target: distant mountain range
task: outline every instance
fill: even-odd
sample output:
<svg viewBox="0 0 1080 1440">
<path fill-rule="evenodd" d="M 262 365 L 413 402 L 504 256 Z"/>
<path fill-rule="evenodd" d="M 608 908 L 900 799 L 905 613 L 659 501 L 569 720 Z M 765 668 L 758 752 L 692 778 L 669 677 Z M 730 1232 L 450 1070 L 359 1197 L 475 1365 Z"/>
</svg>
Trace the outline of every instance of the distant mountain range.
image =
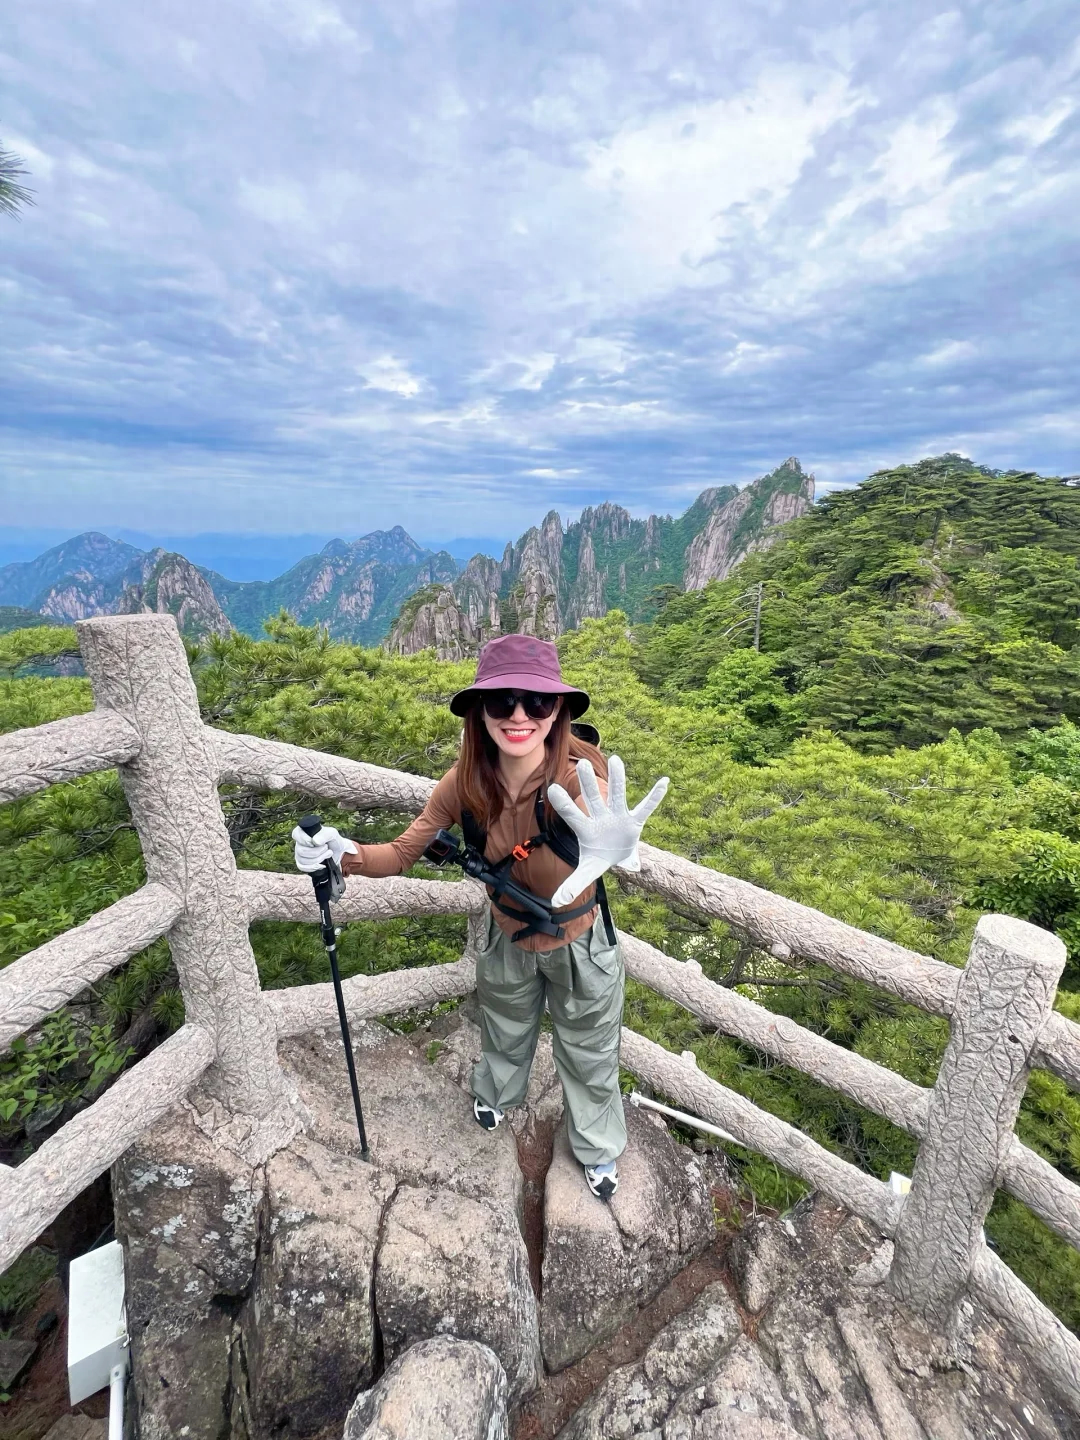
<svg viewBox="0 0 1080 1440">
<path fill-rule="evenodd" d="M 159 549 L 143 551 L 95 532 L 87 532 L 51 549 L 32 561 L 11 564 L 0 569 L 0 606 L 20 606 L 61 624 L 94 615 L 153 611 L 174 613 L 183 633 L 193 636 L 214 633 L 227 634 L 232 629 L 206 576 L 181 555 Z"/>
<path fill-rule="evenodd" d="M 113 538 L 145 552 L 156 549 L 182 554 L 198 568 L 215 572 L 233 581 L 272 580 L 304 558 L 321 550 L 331 537 L 330 533 L 253 534 L 229 532 L 199 532 L 180 535 L 153 534 L 123 527 L 109 531 Z M 71 528 L 37 527 L 0 524 L 0 568 L 10 563 L 31 561 L 72 536 Z M 432 542 L 419 535 L 416 540 L 424 551 L 446 550 L 461 567 L 476 553 L 502 554 L 506 537 L 462 536 Z"/>
<path fill-rule="evenodd" d="M 422 547 L 399 526 L 350 541 L 335 539 L 273 580 L 234 581 L 162 547 L 146 550 L 92 531 L 79 535 L 30 560 L 0 567 L 0 605 L 63 624 L 94 614 L 154 612 L 174 614 L 182 631 L 192 637 L 237 630 L 259 637 L 264 621 L 285 608 L 304 624 L 324 624 L 333 637 L 370 645 L 384 641 L 401 654 L 432 646 L 445 658 L 471 655 L 489 636 L 515 629 L 549 637 L 618 605 L 636 619 L 647 611 L 653 591 L 664 584 L 692 590 L 726 574 L 746 553 L 771 543 L 770 532 L 812 505 L 815 483 L 795 458 L 741 490 L 732 485 L 706 490 L 684 515 L 634 519 L 622 507 L 609 503 L 588 509 L 565 529 L 554 510 L 505 550 L 501 560 L 476 554 L 462 570 L 451 554 Z"/>
<path fill-rule="evenodd" d="M 499 633 L 522 632 L 548 638 L 617 607 L 637 621 L 651 609 L 655 592 L 664 585 L 693 591 L 727 575 L 747 554 L 772 544 L 777 527 L 806 512 L 814 501 L 814 480 L 793 456 L 776 470 L 740 490 L 734 486 L 707 489 L 683 515 L 634 519 L 624 508 L 609 502 L 587 510 L 564 530 L 555 510 L 504 551 L 501 562 L 482 555 L 473 558 L 458 578 L 420 590 L 405 602 L 386 644 L 399 654 L 433 647 L 441 658 L 454 659 L 474 655 L 486 640 Z"/>
<path fill-rule="evenodd" d="M 317 554 L 306 557 L 274 581 L 232 582 L 211 573 L 206 574 L 227 617 L 237 629 L 254 636 L 261 635 L 263 621 L 284 608 L 305 624 L 324 624 L 332 636 L 368 645 L 377 644 L 385 636 L 402 603 L 419 588 L 455 578 L 459 567 L 446 551 L 433 553 L 420 547 L 399 525 L 387 532 L 377 531 L 353 541 L 332 540 Z"/>
<path fill-rule="evenodd" d="M 234 582 L 207 568 L 194 566 L 182 555 L 160 549 L 145 551 L 95 532 L 78 535 L 31 561 L 0 567 L 0 607 L 21 607 L 63 624 L 94 614 L 169 612 L 175 614 L 182 631 L 192 637 L 237 629 L 256 637 L 262 634 L 263 622 L 285 608 L 305 624 L 324 624 L 335 637 L 375 645 L 385 636 L 403 601 L 417 588 L 456 577 L 459 567 L 447 553 L 425 551 L 398 526 L 388 532 L 378 531 L 349 543 L 337 538 L 272 581 Z"/>
</svg>

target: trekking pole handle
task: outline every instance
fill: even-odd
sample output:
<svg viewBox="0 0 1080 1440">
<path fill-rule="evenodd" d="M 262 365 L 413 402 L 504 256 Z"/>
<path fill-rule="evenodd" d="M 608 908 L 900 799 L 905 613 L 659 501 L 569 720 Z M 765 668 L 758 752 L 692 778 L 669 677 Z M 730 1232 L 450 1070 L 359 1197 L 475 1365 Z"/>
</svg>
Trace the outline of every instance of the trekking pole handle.
<svg viewBox="0 0 1080 1440">
<path fill-rule="evenodd" d="M 317 901 L 323 911 L 324 931 L 324 939 L 327 926 L 331 924 L 328 905 L 330 901 L 340 900 L 345 891 L 345 882 L 340 866 L 331 853 L 320 869 L 310 873 L 315 890 Z M 309 814 L 300 819 L 297 826 L 312 839 L 323 827 L 322 819 L 317 815 Z"/>
</svg>

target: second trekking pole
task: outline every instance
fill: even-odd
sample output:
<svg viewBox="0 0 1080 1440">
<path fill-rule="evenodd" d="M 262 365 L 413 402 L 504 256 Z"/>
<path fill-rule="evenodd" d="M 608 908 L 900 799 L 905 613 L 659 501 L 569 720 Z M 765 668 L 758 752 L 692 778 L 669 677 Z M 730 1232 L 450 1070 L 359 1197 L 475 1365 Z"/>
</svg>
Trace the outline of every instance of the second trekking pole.
<svg viewBox="0 0 1080 1440">
<path fill-rule="evenodd" d="M 331 901 L 339 899 L 344 892 L 345 882 L 338 864 L 332 857 L 328 857 L 321 868 L 310 873 L 320 911 L 322 939 L 329 959 L 335 996 L 361 1147 L 361 1159 L 370 1159 L 357 1079 L 350 1030 L 345 1006 L 337 955 L 337 933 L 330 910 Z M 321 818 L 315 815 L 307 815 L 300 820 L 298 827 L 313 838 L 322 827 Z"/>
</svg>

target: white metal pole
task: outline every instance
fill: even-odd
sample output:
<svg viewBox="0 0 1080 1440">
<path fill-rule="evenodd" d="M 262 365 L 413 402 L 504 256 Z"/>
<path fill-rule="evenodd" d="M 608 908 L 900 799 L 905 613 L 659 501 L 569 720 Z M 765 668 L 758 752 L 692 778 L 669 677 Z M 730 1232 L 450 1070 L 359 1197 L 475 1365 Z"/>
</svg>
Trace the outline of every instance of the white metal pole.
<svg viewBox="0 0 1080 1440">
<path fill-rule="evenodd" d="M 110 1390 L 108 1440 L 123 1440 L 124 1426 L 124 1397 L 126 1366 L 122 1363 L 114 1366 L 110 1374 Z"/>
<path fill-rule="evenodd" d="M 637 1107 L 645 1107 L 663 1114 L 677 1121 L 716 1137 L 726 1142 L 741 1145 L 740 1141 L 722 1129 L 685 1112 L 670 1107 L 643 1096 L 635 1090 L 628 1097 L 631 1104 Z"/>
</svg>

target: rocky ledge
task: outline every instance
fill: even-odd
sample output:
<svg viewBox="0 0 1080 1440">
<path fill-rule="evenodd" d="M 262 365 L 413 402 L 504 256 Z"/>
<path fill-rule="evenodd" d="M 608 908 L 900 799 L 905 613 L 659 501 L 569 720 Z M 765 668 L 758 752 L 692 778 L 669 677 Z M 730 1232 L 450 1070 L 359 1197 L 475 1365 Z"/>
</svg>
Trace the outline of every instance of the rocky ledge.
<svg viewBox="0 0 1080 1440">
<path fill-rule="evenodd" d="M 998 1323 L 966 1306 L 960 1352 L 952 1354 L 884 1288 L 892 1247 L 860 1220 L 813 1196 L 783 1218 L 758 1218 L 742 1229 L 731 1251 L 728 1277 L 709 1286 L 655 1338 L 639 1361 L 614 1371 L 558 1434 L 563 1440 L 873 1440 L 1076 1440 L 1080 1427 L 1045 1395 L 1041 1380 L 1021 1358 Z"/>
<path fill-rule="evenodd" d="M 330 1030 L 283 1043 L 280 1053 L 312 1118 L 308 1132 L 254 1171 L 209 1141 L 198 1121 L 198 1100 L 178 1106 L 116 1165 L 113 1178 L 117 1231 L 126 1248 L 135 1399 L 141 1440 L 337 1436 L 355 1397 L 421 1342 L 446 1336 L 477 1343 L 498 1358 L 511 1409 L 537 1388 L 547 1368 L 563 1367 L 611 1334 L 714 1236 L 712 1208 L 702 1160 L 631 1108 L 624 1172 L 631 1180 L 609 1209 L 592 1197 L 566 1146 L 558 1088 L 546 1037 L 537 1057 L 529 1103 L 493 1134 L 476 1125 L 464 1085 L 479 1044 L 479 1030 L 460 1015 L 450 1035 L 398 1035 L 369 1022 L 353 1035 L 372 1162 L 361 1161 L 339 1036 Z"/>
<path fill-rule="evenodd" d="M 134 1397 L 141 1440 L 291 1440 L 291 1436 L 359 1440 L 626 1440 L 1068 1440 L 1080 1440 L 1080 1423 L 1060 1411 L 997 1323 L 971 1307 L 965 1312 L 961 1353 L 951 1354 L 884 1289 L 890 1246 L 861 1222 L 820 1201 L 805 1202 L 783 1219 L 757 1217 L 744 1225 L 726 1251 L 717 1243 L 713 1201 L 735 1182 L 722 1156 L 705 1156 L 675 1142 L 659 1119 L 631 1107 L 619 1192 L 609 1207 L 591 1197 L 567 1147 L 549 1041 L 542 1036 L 527 1103 L 493 1134 L 475 1125 L 465 1091 L 479 1032 L 461 1012 L 407 1037 L 370 1023 L 357 1028 L 355 1049 L 373 1159 L 360 1160 L 340 1039 L 331 1031 L 285 1042 L 280 1052 L 312 1117 L 308 1133 L 255 1171 L 206 1139 L 194 1101 L 178 1107 L 118 1164 L 114 1173 L 117 1232 L 126 1245 Z M 664 1302 L 711 1255 L 715 1277 L 677 1310 Z"/>
</svg>

